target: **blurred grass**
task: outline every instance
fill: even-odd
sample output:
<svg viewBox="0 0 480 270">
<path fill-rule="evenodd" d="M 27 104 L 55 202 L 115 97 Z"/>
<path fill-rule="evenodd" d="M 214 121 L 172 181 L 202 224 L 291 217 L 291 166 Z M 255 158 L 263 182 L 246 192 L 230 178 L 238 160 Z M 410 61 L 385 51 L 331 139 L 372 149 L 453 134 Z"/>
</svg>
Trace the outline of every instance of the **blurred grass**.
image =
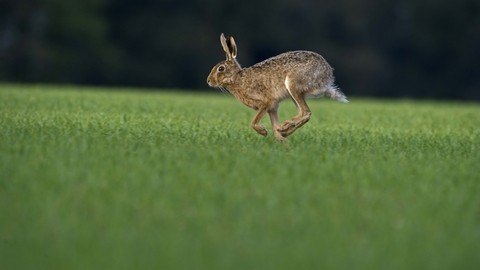
<svg viewBox="0 0 480 270">
<path fill-rule="evenodd" d="M 278 144 L 271 134 L 265 139 L 248 126 L 254 113 L 231 97 L 213 94 L 125 91 L 113 89 L 38 86 L 0 85 L 0 269 L 387 269 L 471 269 L 480 262 L 480 107 L 474 103 L 353 99 L 348 105 L 325 99 L 308 101 L 314 115 L 310 122 L 291 136 L 287 145 Z M 295 115 L 295 109 L 289 100 L 281 105 L 281 121 Z M 262 123 L 270 126 L 266 116 Z"/>
</svg>

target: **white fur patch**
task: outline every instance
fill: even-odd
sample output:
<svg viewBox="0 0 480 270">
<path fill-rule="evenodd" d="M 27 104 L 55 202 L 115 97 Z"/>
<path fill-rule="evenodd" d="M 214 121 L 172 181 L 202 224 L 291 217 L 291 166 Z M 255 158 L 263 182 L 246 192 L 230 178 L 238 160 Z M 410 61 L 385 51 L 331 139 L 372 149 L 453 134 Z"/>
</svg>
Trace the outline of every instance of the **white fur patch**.
<svg viewBox="0 0 480 270">
<path fill-rule="evenodd" d="M 299 109 L 299 105 L 298 105 L 299 103 L 298 102 L 293 96 L 290 89 L 290 80 L 288 76 L 287 76 L 285 80 L 285 85 L 289 94 L 293 101 L 298 111 Z"/>
<path fill-rule="evenodd" d="M 289 87 L 289 79 L 288 75 L 285 79 L 285 85 L 287 89 L 287 90 L 291 96 L 291 93 Z"/>
</svg>

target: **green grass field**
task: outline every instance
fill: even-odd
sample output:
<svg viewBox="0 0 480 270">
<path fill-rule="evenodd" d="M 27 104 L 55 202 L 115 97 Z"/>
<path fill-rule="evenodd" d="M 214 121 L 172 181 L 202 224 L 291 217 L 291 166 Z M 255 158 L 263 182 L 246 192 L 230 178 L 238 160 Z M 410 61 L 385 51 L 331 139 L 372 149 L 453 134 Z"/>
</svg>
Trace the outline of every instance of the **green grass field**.
<svg viewBox="0 0 480 270">
<path fill-rule="evenodd" d="M 355 99 L 346 104 L 324 98 L 308 101 L 313 113 L 311 121 L 293 134 L 286 145 L 277 143 L 270 132 L 268 115 L 262 121 L 271 134 L 265 139 L 248 126 L 255 112 L 242 105 L 231 96 L 177 92 L 157 92 L 65 87 L 0 85 L 0 270 L 34 269 L 473 269 L 480 264 L 480 107 L 478 103 Z M 280 117 L 283 121 L 296 114 L 292 101 L 287 100 L 281 106 Z"/>
</svg>

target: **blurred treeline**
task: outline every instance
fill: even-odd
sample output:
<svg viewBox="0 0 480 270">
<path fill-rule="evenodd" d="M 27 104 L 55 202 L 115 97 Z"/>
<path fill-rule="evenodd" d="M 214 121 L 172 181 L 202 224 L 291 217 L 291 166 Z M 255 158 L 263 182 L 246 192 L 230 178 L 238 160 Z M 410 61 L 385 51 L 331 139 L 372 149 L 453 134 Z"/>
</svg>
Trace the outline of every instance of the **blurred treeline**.
<svg viewBox="0 0 480 270">
<path fill-rule="evenodd" d="M 239 1 L 209 0 L 0 0 L 0 81 L 54 83 L 169 88 L 208 89 L 205 80 L 212 67 L 225 57 L 218 38 L 221 32 L 234 36 L 239 49 L 238 60 L 245 67 L 285 51 L 302 49 L 315 51 L 323 55 L 335 69 L 337 82 L 347 95 L 366 96 L 427 98 L 480 99 L 480 0 L 276 0 L 245 0 Z"/>
</svg>

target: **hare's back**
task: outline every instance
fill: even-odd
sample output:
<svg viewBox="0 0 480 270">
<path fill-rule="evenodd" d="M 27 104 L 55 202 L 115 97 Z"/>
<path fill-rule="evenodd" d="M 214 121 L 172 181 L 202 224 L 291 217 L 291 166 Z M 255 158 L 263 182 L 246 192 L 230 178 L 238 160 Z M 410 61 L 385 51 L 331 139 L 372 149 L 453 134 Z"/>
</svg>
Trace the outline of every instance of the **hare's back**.
<svg viewBox="0 0 480 270">
<path fill-rule="evenodd" d="M 324 69 L 331 70 L 331 68 L 322 56 L 314 52 L 308 51 L 291 51 L 289 52 L 283 53 L 256 64 L 251 68 L 255 69 L 274 70 L 280 71 L 289 72 L 298 68 L 304 69 L 305 68 Z"/>
</svg>

